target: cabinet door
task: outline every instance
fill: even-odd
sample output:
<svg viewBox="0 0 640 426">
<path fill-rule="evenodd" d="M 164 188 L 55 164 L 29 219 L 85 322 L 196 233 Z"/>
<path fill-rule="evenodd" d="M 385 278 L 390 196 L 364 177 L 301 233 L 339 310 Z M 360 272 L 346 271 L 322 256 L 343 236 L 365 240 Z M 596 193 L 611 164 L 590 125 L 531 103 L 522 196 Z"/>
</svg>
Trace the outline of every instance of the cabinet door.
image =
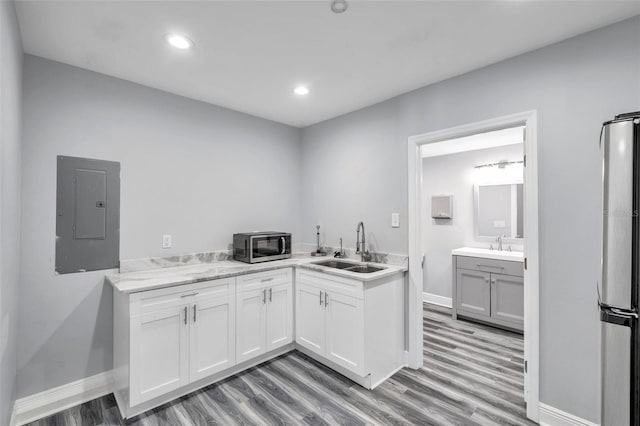
<svg viewBox="0 0 640 426">
<path fill-rule="evenodd" d="M 233 366 L 235 362 L 235 305 L 233 296 L 213 297 L 202 297 L 196 296 L 190 308 L 190 381 L 192 382 Z"/>
<path fill-rule="evenodd" d="M 323 298 L 324 292 L 317 287 L 297 283 L 296 312 L 296 343 L 320 355 L 324 355 L 325 343 L 324 299 Z"/>
<path fill-rule="evenodd" d="M 293 303 L 292 282 L 271 287 L 267 290 L 266 327 L 266 352 L 288 344 L 292 342 Z"/>
<path fill-rule="evenodd" d="M 463 269 L 457 269 L 456 296 L 456 309 L 459 315 L 469 314 L 476 317 L 490 317 L 491 307 L 490 282 L 490 273 Z"/>
<path fill-rule="evenodd" d="M 363 300 L 335 293 L 325 294 L 326 300 L 325 314 L 326 322 L 326 357 L 337 364 L 350 370 L 360 375 L 364 375 L 364 307 Z"/>
<path fill-rule="evenodd" d="M 266 288 L 261 288 L 244 292 L 237 294 L 236 319 L 236 325 L 237 329 L 236 338 L 236 362 L 240 363 L 265 353 L 265 332 L 266 328 L 265 321 Z"/>
<path fill-rule="evenodd" d="M 188 352 L 189 329 L 188 306 L 184 306 L 145 314 L 131 318 L 131 391 L 130 402 L 132 406 L 151 399 L 188 384 L 189 365 Z"/>
<path fill-rule="evenodd" d="M 523 330 L 524 318 L 524 282 L 523 277 L 511 276 L 499 274 L 491 274 L 491 317 L 498 320 L 505 325 L 509 325 L 519 330 Z"/>
</svg>

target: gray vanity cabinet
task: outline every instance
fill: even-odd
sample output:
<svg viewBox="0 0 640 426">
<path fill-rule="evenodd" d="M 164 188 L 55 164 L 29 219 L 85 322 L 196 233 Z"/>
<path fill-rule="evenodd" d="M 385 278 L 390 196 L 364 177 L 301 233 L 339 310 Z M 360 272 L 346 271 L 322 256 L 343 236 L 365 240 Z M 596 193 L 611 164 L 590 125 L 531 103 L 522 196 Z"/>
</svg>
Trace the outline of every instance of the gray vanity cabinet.
<svg viewBox="0 0 640 426">
<path fill-rule="evenodd" d="M 457 283 L 456 290 L 456 307 L 459 314 L 465 314 L 476 315 L 489 318 L 491 314 L 490 272 L 477 271 L 464 269 L 457 269 L 456 274 L 456 279 Z"/>
<path fill-rule="evenodd" d="M 461 317 L 477 320 L 497 326 L 519 331 L 523 331 L 524 319 L 524 290 L 523 267 L 521 262 L 499 260 L 462 256 L 453 256 L 453 318 Z"/>
<path fill-rule="evenodd" d="M 491 317 L 503 325 L 510 326 L 521 331 L 523 330 L 524 314 L 524 284 L 523 277 L 498 274 L 491 274 Z"/>
</svg>

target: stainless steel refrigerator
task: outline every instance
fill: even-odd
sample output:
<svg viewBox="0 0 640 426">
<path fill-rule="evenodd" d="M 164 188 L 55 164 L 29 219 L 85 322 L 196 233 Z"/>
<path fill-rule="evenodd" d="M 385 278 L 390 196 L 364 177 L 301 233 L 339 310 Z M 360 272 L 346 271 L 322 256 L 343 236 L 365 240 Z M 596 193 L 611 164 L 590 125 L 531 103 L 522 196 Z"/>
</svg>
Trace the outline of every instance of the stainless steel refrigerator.
<svg viewBox="0 0 640 426">
<path fill-rule="evenodd" d="M 602 380 L 602 426 L 640 426 L 640 341 L 639 332 L 640 222 L 638 216 L 640 209 L 640 112 L 617 115 L 614 119 L 603 124 L 600 143 L 602 158 L 603 203 L 601 277 L 598 287 L 598 300 L 602 330 Z"/>
</svg>

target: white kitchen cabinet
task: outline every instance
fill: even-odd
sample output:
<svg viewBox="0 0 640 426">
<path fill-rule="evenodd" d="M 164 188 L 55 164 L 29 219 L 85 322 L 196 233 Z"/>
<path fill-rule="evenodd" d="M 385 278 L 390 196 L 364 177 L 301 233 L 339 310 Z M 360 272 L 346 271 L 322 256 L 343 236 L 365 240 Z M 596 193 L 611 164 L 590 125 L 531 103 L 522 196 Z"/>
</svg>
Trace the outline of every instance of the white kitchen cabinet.
<svg viewBox="0 0 640 426">
<path fill-rule="evenodd" d="M 358 374 L 364 374 L 364 342 L 365 338 L 364 327 L 364 303 L 362 299 L 343 295 L 336 292 L 329 293 L 325 291 L 326 331 L 326 357 L 337 364 Z"/>
<path fill-rule="evenodd" d="M 114 394 L 122 417 L 129 418 L 296 348 L 367 388 L 375 387 L 403 366 L 404 344 L 404 275 L 400 270 L 380 279 L 365 282 L 307 269 L 302 266 L 296 269 L 296 282 L 294 295 L 293 267 L 282 268 L 232 277 L 129 293 L 114 290 L 114 375 Z"/>
<path fill-rule="evenodd" d="M 264 288 L 244 292 L 237 295 L 237 348 L 236 350 L 238 362 L 242 362 L 262 354 L 266 352 L 266 341 L 265 337 L 266 333 L 265 320 L 266 313 L 265 304 L 265 295 Z"/>
<path fill-rule="evenodd" d="M 291 269 L 279 269 L 277 270 L 245 275 L 238 277 L 237 310 L 237 345 L 236 358 L 238 363 L 249 360 L 265 353 L 286 345 L 293 341 L 293 285 Z"/>
<path fill-rule="evenodd" d="M 289 282 L 269 287 L 267 292 L 268 302 L 266 306 L 266 352 L 270 351 L 292 342 L 293 338 L 293 286 L 290 279 Z"/>
<path fill-rule="evenodd" d="M 334 275 L 300 268 L 296 273 L 296 343 L 301 351 L 368 388 L 373 388 L 403 366 L 404 336 L 404 275 L 400 273 L 374 281 L 366 282 Z"/>
<path fill-rule="evenodd" d="M 188 356 L 189 344 L 187 304 L 167 309 L 148 313 L 131 318 L 131 399 L 133 403 L 143 402 L 149 400 L 185 385 L 189 382 Z"/>
<path fill-rule="evenodd" d="M 324 305 L 323 292 L 318 286 L 309 285 L 297 279 L 296 284 L 296 340 L 297 344 L 303 346 L 312 351 L 318 354 L 323 355 L 325 351 L 325 314 Z"/>
<path fill-rule="evenodd" d="M 114 293 L 114 391 L 122 416 L 128 418 L 158 404 L 154 402 L 180 391 L 189 385 L 235 366 L 235 277 L 210 281 L 128 294 Z"/>
<path fill-rule="evenodd" d="M 189 377 L 191 382 L 201 379 L 231 367 L 235 364 L 235 337 L 236 333 L 235 322 L 235 304 L 233 295 L 217 296 L 197 294 L 189 312 L 191 318 L 189 346 L 190 362 L 190 370 Z"/>
<path fill-rule="evenodd" d="M 301 273 L 297 281 L 296 340 L 298 344 L 355 373 L 362 374 L 363 370 L 364 346 L 364 307 L 362 299 L 342 294 L 335 286 L 328 283 L 323 286 L 321 282 L 316 281 L 308 285 L 310 274 L 306 271 Z M 330 276 L 323 279 L 336 280 Z"/>
</svg>

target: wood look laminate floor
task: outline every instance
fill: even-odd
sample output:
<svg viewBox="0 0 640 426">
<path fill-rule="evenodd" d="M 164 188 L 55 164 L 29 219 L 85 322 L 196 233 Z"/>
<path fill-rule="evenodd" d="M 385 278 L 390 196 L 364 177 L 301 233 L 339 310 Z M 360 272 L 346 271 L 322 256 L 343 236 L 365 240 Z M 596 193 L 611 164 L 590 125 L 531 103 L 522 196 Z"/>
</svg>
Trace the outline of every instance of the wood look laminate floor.
<svg viewBox="0 0 640 426">
<path fill-rule="evenodd" d="M 163 426 L 202 425 L 521 425 L 534 425 L 526 419 L 523 398 L 523 336 L 468 322 L 452 320 L 448 309 L 424 305 L 424 366 L 419 370 L 403 369 L 373 391 L 369 391 L 298 352 L 291 352 L 127 421 L 121 419 L 112 394 L 66 410 L 30 424 L 30 426 L 107 425 Z"/>
</svg>

